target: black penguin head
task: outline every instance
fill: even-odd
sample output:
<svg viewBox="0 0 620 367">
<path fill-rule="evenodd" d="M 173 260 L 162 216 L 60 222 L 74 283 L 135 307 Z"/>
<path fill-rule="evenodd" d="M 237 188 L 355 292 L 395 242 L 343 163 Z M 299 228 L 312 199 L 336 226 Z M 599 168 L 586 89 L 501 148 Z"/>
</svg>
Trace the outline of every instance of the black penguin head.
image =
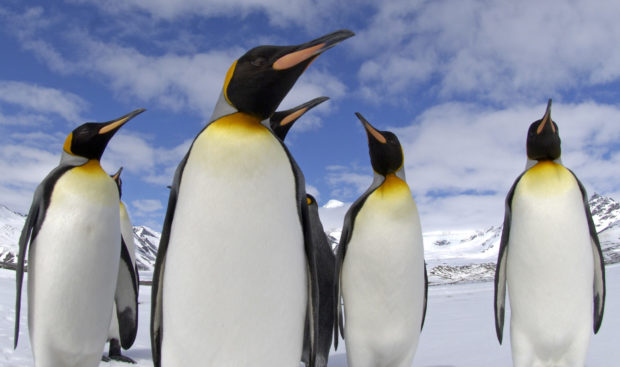
<svg viewBox="0 0 620 367">
<path fill-rule="evenodd" d="M 145 109 L 139 109 L 112 121 L 101 123 L 90 122 L 82 125 L 73 130 L 67 137 L 64 144 L 63 149 L 66 153 L 76 156 L 98 160 L 100 159 L 109 141 L 120 128 L 123 125 L 137 115 L 145 111 Z"/>
<path fill-rule="evenodd" d="M 119 199 L 122 195 L 122 181 L 120 177 L 120 175 L 123 169 L 122 165 L 118 170 L 117 172 L 110 176 L 115 182 L 117 186 L 119 193 Z"/>
<path fill-rule="evenodd" d="M 527 142 L 527 155 L 529 159 L 540 161 L 541 160 L 555 160 L 559 158 L 561 154 L 561 141 L 559 135 L 559 130 L 557 125 L 551 118 L 551 110 L 552 100 L 549 99 L 546 111 L 542 119 L 536 121 L 531 124 L 528 131 Z"/>
<path fill-rule="evenodd" d="M 318 55 L 355 34 L 348 30 L 341 30 L 303 44 L 291 46 L 259 46 L 249 51 L 232 64 L 226 76 L 224 87 L 224 95 L 229 104 L 241 112 L 256 116 L 263 120 L 271 116 L 298 78 Z"/>
<path fill-rule="evenodd" d="M 309 207 L 312 206 L 318 206 L 318 205 L 315 198 L 311 195 L 307 193 L 306 194 L 306 198 L 307 204 Z"/>
<path fill-rule="evenodd" d="M 319 97 L 291 109 L 283 111 L 278 111 L 273 114 L 269 120 L 271 128 L 276 136 L 282 140 L 284 140 L 288 132 L 294 123 L 304 114 L 311 109 L 323 102 L 329 99 L 329 97 Z"/>
<path fill-rule="evenodd" d="M 380 131 L 374 128 L 361 114 L 356 112 L 356 115 L 364 126 L 368 137 L 369 152 L 372 166 L 375 172 L 384 176 L 391 173 L 396 173 L 402 167 L 404 159 L 401 145 L 396 135 L 388 131 Z"/>
</svg>

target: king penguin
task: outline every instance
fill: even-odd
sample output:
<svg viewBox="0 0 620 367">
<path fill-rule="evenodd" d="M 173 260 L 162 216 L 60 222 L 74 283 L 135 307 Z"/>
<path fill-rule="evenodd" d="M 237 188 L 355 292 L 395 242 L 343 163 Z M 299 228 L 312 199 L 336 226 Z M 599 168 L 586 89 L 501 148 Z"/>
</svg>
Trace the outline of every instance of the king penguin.
<svg viewBox="0 0 620 367">
<path fill-rule="evenodd" d="M 154 366 L 188 366 L 208 364 L 215 366 L 295 366 L 301 356 L 306 308 L 310 312 L 314 352 L 318 333 L 318 289 L 314 253 L 309 236 L 308 212 L 303 174 L 284 145 L 263 122 L 271 116 L 301 74 L 318 55 L 354 34 L 344 29 L 298 46 L 260 46 L 249 51 L 234 62 L 227 73 L 222 91 L 209 123 L 197 136 L 176 171 L 172 185 L 155 268 L 152 291 L 151 338 Z"/>
<path fill-rule="evenodd" d="M 119 207 L 121 230 L 121 249 L 119 267 L 111 322 L 108 336 L 109 346 L 108 358 L 114 360 L 130 363 L 137 363 L 121 353 L 121 347 L 126 350 L 132 346 L 136 338 L 138 323 L 138 301 L 139 277 L 135 257 L 135 246 L 133 236 L 133 228 L 125 205 L 121 199 Z M 122 197 L 122 181 L 120 177 L 122 166 L 112 177 L 117 185 L 120 197 Z"/>
<path fill-rule="evenodd" d="M 345 216 L 342 232 L 336 256 L 335 291 L 336 298 L 334 343 L 337 348 L 339 327 L 346 344 L 348 367 L 410 367 L 413 360 L 424 321 L 426 308 L 427 282 L 421 227 L 418 212 L 409 187 L 405 180 L 403 150 L 396 135 L 388 131 L 378 131 L 361 114 L 356 113 L 367 133 L 370 157 L 375 179 L 366 192 L 352 204 Z M 344 307 L 344 317 L 340 301 L 342 296 Z"/>
<path fill-rule="evenodd" d="M 597 333 L 602 321 L 605 297 L 605 277 L 602 253 L 588 204 L 586 190 L 573 172 L 563 166 L 560 159 L 561 145 L 558 126 L 551 118 L 551 100 L 549 100 L 544 116 L 530 125 L 527 137 L 527 169 L 515 180 L 506 197 L 505 216 L 495 277 L 495 319 L 497 336 L 501 345 L 504 320 L 506 284 L 510 295 L 511 323 L 510 331 L 513 363 L 515 367 L 546 366 L 580 367 L 584 366 L 592 329 Z"/>
<path fill-rule="evenodd" d="M 319 298 L 318 321 L 319 327 L 317 352 L 315 366 L 320 367 L 326 367 L 332 342 L 334 297 L 333 292 L 335 261 L 335 257 L 320 220 L 316 199 L 311 194 L 306 194 L 309 218 L 311 240 L 316 256 L 316 263 L 319 291 Z M 293 124 L 304 114 L 328 99 L 328 97 L 319 97 L 288 110 L 275 112 L 268 121 L 275 135 L 283 141 Z M 306 316 L 306 324 L 304 334 L 304 340 L 302 356 L 301 360 L 309 366 L 310 354 L 310 318 Z"/>
<path fill-rule="evenodd" d="M 101 168 L 99 161 L 108 142 L 120 127 L 145 110 L 139 109 L 117 119 L 104 123 L 86 123 L 73 130 L 65 140 L 60 164 L 47 175 L 35 191 L 33 201 L 20 238 L 16 279 L 17 291 L 16 300 L 15 347 L 18 343 L 21 296 L 25 257 L 28 246 L 28 323 L 32 350 L 36 367 L 81 367 L 98 366 L 109 328 L 121 250 L 119 206 L 119 194 L 115 183 Z"/>
</svg>

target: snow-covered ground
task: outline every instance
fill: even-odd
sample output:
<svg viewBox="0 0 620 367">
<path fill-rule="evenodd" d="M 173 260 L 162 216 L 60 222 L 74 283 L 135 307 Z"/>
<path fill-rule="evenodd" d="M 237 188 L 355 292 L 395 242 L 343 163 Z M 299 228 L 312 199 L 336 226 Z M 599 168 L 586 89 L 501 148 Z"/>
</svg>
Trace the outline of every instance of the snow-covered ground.
<svg viewBox="0 0 620 367">
<path fill-rule="evenodd" d="M 502 367 L 511 365 L 510 353 L 509 328 L 505 328 L 504 345 L 500 346 L 496 340 L 493 319 L 493 282 L 435 286 L 430 288 L 427 318 L 413 366 L 420 367 Z M 620 341 L 620 265 L 616 264 L 607 267 L 607 297 L 605 317 L 599 334 L 593 335 L 586 367 L 611 367 L 620 366 L 620 349 L 617 345 Z M 0 367 L 29 367 L 33 366 L 27 332 L 26 312 L 23 312 L 20 342 L 17 349 L 13 350 L 13 335 L 15 288 L 14 271 L 0 269 Z M 140 286 L 140 326 L 135 344 L 126 354 L 138 362 L 137 366 L 152 366 L 149 337 L 150 287 Z M 331 352 L 329 367 L 347 367 L 343 341 L 341 346 L 337 352 Z M 129 365 L 117 362 L 101 363 L 102 367 L 128 367 Z"/>
</svg>

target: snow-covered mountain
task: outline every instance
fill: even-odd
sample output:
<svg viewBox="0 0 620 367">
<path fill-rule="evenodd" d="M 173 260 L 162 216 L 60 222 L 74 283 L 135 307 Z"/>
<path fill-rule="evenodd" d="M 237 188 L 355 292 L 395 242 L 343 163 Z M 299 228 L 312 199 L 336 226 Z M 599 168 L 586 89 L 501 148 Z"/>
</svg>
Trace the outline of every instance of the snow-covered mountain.
<svg viewBox="0 0 620 367">
<path fill-rule="evenodd" d="M 0 264 L 10 267 L 16 263 L 18 251 L 18 242 L 26 217 L 27 216 L 14 212 L 5 206 L 0 204 Z"/>
<path fill-rule="evenodd" d="M 500 224 L 483 230 L 440 231 L 423 233 L 425 257 L 429 274 L 429 279 L 432 284 L 445 283 L 488 281 L 493 279 L 502 228 Z M 611 198 L 594 194 L 589 201 L 593 219 L 598 231 L 606 264 L 620 262 L 620 204 Z M 0 267 L 15 267 L 18 250 L 17 244 L 26 217 L 0 204 Z M 159 242 L 161 234 L 146 226 L 134 226 L 134 241 L 136 248 L 136 257 L 139 269 L 146 275 L 143 279 L 147 280 L 154 267 Z M 344 203 L 332 200 L 321 208 L 321 217 L 324 223 L 341 223 L 347 208 Z M 326 229 L 329 241 L 336 247 L 341 234 L 341 228 L 327 225 Z"/>
</svg>

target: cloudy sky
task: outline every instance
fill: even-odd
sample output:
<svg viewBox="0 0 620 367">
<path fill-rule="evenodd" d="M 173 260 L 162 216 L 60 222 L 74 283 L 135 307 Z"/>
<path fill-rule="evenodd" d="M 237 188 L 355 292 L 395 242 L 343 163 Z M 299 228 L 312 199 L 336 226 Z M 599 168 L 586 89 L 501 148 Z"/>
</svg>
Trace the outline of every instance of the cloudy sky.
<svg viewBox="0 0 620 367">
<path fill-rule="evenodd" d="M 395 131 L 404 147 L 407 178 L 419 207 L 424 230 L 479 229 L 502 223 L 504 195 L 525 166 L 525 136 L 529 124 L 543 115 L 547 99 L 553 98 L 553 119 L 559 124 L 565 165 L 573 170 L 589 190 L 620 199 L 620 27 L 620 2 L 613 0 L 486 1 L 466 0 L 401 1 L 273 0 L 150 0 L 68 0 L 63 2 L 3 0 L 0 9 L 0 204 L 26 213 L 36 184 L 58 163 L 63 141 L 71 130 L 85 121 L 109 121 L 141 106 L 148 110 L 125 126 L 112 140 L 101 162 L 110 173 L 123 165 L 124 199 L 128 204 L 135 224 L 146 224 L 160 231 L 173 170 L 212 111 L 229 65 L 249 48 L 265 44 L 298 44 L 344 27 L 357 34 L 320 57 L 300 79 L 280 107 L 286 109 L 321 95 L 332 98 L 299 120 L 286 140 L 305 175 L 309 190 L 323 204 L 333 198 L 350 204 L 370 183 L 372 177 L 364 130 L 353 114 L 358 110 L 378 128 Z M 331 215 L 326 227 L 335 227 L 342 217 Z"/>
</svg>

